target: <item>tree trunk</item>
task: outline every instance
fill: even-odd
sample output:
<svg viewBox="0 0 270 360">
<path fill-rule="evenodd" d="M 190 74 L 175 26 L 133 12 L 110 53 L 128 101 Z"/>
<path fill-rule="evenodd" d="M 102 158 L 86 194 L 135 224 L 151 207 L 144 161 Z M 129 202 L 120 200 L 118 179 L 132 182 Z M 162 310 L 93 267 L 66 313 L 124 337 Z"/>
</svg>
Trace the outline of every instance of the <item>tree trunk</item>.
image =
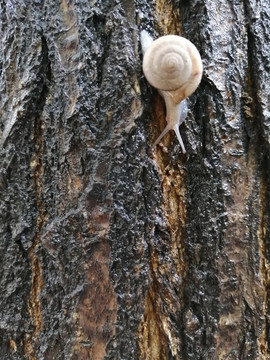
<svg viewBox="0 0 270 360">
<path fill-rule="evenodd" d="M 270 126 L 269 112 L 270 16 L 268 0 L 225 1 L 99 0 L 26 1 L 1 0 L 0 5 L 1 43 L 0 48 L 0 99 L 1 103 L 0 178 L 0 252 L 1 256 L 0 299 L 0 360 L 23 359 L 158 360 L 162 359 L 201 360 L 269 359 L 270 307 L 269 289 L 270 263 Z M 201 86 L 188 100 L 188 118 L 180 129 L 188 154 L 183 154 L 174 134 L 170 132 L 154 150 L 151 146 L 165 125 L 165 109 L 162 97 L 148 83 L 142 73 L 142 53 L 139 37 L 144 28 L 155 38 L 167 34 L 177 34 L 186 37 L 196 45 L 203 59 L 204 71 Z"/>
</svg>

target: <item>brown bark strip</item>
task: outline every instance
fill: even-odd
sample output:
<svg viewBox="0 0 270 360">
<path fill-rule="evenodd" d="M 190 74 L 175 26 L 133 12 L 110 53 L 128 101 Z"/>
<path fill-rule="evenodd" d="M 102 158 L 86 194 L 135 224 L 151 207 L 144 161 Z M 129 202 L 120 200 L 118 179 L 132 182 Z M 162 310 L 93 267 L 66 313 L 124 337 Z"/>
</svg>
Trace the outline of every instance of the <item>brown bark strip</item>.
<svg viewBox="0 0 270 360">
<path fill-rule="evenodd" d="M 46 221 L 46 216 L 44 213 L 42 198 L 43 188 L 42 184 L 43 166 L 42 162 L 43 150 L 42 124 L 40 117 L 37 121 L 37 131 L 38 135 L 37 140 L 37 152 L 31 161 L 30 165 L 34 173 L 34 176 L 36 188 L 36 202 L 38 214 L 37 218 L 36 229 L 37 227 L 36 235 L 33 241 L 33 245 L 29 250 L 29 257 L 31 262 L 32 274 L 31 288 L 28 303 L 28 309 L 31 320 L 32 318 L 34 330 L 31 334 L 26 334 L 24 341 L 24 352 L 28 359 L 32 360 L 36 359 L 34 347 L 38 337 L 38 335 L 42 327 L 42 310 L 39 296 L 43 286 L 41 262 L 35 254 L 35 251 L 40 242 L 42 229 L 44 224 Z"/>
<path fill-rule="evenodd" d="M 143 320 L 142 320 L 138 329 L 138 340 L 139 354 L 139 359 L 146 360 L 167 360 L 167 355 L 168 349 L 167 338 L 163 328 L 161 320 L 157 311 L 156 305 L 156 300 L 151 297 L 156 295 L 153 293 L 152 295 L 153 288 L 153 284 L 145 297 L 145 311 Z"/>
<path fill-rule="evenodd" d="M 267 175 L 265 171 L 263 171 L 260 187 L 259 205 L 260 211 L 260 222 L 258 228 L 258 238 L 260 257 L 260 261 L 259 278 L 261 279 L 262 287 L 264 288 L 263 301 L 261 315 L 263 322 L 263 326 L 261 332 L 261 334 L 258 338 L 258 349 L 260 352 L 259 356 L 259 360 L 267 360 L 269 354 L 268 333 L 267 335 L 268 323 L 269 324 L 267 310 L 268 312 L 269 296 L 270 270 L 270 265 L 267 259 L 267 250 L 266 245 L 267 229 L 269 216 L 267 202 L 267 184 L 266 177 Z"/>
<path fill-rule="evenodd" d="M 156 0 L 155 14 L 156 26 L 161 29 L 159 30 L 165 33 L 159 35 L 161 35 L 173 34 L 180 35 L 181 27 L 181 23 L 179 20 L 180 16 L 179 11 L 179 7 L 178 9 L 174 9 L 173 2 L 169 2 L 166 0 L 158 0 L 157 2 Z"/>
<path fill-rule="evenodd" d="M 76 336 L 76 341 L 73 347 L 73 351 L 72 360 L 88 359 L 95 360 L 103 360 L 106 353 L 106 347 L 107 343 L 115 334 L 114 324 L 116 321 L 118 307 L 116 298 L 113 287 L 110 281 L 108 265 L 110 249 L 108 243 L 102 242 L 96 246 L 94 252 L 86 265 L 87 269 L 85 284 L 81 293 L 77 311 L 78 328 Z"/>
<path fill-rule="evenodd" d="M 146 295 L 144 316 L 138 329 L 139 358 L 149 360 L 167 359 L 169 354 L 180 359 L 181 349 L 180 334 L 173 329 L 171 319 L 179 320 L 180 314 L 180 308 L 183 304 L 183 294 L 181 285 L 187 270 L 184 242 L 186 211 L 184 199 L 186 191 L 185 181 L 185 173 L 179 164 L 174 164 L 169 149 L 175 139 L 175 135 L 171 131 L 154 150 L 154 159 L 159 170 L 163 197 L 163 211 L 167 224 L 166 229 L 170 234 L 168 238 L 160 239 L 166 249 L 166 257 L 153 251 L 150 258 L 151 268 L 150 278 L 152 282 L 149 290 Z M 154 17 L 157 22 L 157 28 L 160 35 L 171 34 L 181 35 L 181 25 L 179 9 L 174 9 L 173 2 L 160 0 L 156 2 L 156 12 Z M 152 106 L 153 113 L 150 126 L 155 134 L 152 138 L 152 142 L 165 126 L 165 107 L 162 98 L 157 94 Z M 166 285 L 166 281 L 170 281 L 170 286 Z M 159 130 L 154 130 L 160 123 Z M 164 312 L 164 308 L 169 310 Z"/>
</svg>

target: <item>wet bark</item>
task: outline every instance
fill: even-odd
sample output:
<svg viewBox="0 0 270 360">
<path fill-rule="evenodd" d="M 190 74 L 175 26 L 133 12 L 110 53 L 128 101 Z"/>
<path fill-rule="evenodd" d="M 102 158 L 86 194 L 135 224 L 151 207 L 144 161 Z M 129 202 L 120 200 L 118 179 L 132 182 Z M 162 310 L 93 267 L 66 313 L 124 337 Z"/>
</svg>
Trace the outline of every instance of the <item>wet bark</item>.
<svg viewBox="0 0 270 360">
<path fill-rule="evenodd" d="M 267 0 L 224 1 L 102 0 L 23 1 L 1 0 L 0 5 L 1 42 L 0 47 L 0 249 L 1 265 L 0 288 L 0 359 L 152 359 L 210 360 L 223 359 L 269 359 L 270 176 L 269 61 L 270 14 Z M 145 28 L 154 38 L 166 34 L 181 34 L 193 42 L 201 54 L 204 66 L 203 79 L 197 91 L 188 99 L 189 113 L 181 132 L 187 151 L 184 155 L 173 133 L 168 134 L 153 151 L 151 145 L 165 125 L 165 110 L 163 100 L 144 78 L 139 34 Z"/>
</svg>

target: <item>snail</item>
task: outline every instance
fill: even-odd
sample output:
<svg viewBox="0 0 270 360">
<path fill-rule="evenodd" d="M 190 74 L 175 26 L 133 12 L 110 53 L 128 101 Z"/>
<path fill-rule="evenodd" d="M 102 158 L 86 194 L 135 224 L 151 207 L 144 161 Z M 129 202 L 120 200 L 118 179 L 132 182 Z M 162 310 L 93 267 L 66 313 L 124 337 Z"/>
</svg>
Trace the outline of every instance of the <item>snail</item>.
<svg viewBox="0 0 270 360">
<path fill-rule="evenodd" d="M 141 33 L 141 42 L 143 54 L 143 71 L 146 78 L 151 85 L 156 88 L 164 99 L 166 107 L 166 115 L 167 125 L 163 131 L 151 147 L 155 147 L 169 130 L 173 129 L 175 132 L 183 152 L 186 152 L 179 130 L 179 126 L 185 119 L 187 115 L 187 102 L 185 99 L 195 91 L 201 80 L 203 67 L 200 55 L 194 44 L 182 37 L 175 35 L 169 35 L 163 36 L 154 41 L 144 29 Z"/>
</svg>

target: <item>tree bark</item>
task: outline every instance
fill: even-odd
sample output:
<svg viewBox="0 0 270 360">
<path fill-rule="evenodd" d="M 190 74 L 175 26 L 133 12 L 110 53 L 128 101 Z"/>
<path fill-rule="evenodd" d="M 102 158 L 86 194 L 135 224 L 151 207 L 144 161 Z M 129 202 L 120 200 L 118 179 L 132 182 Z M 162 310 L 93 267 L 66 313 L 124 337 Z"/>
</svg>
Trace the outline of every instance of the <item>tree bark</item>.
<svg viewBox="0 0 270 360">
<path fill-rule="evenodd" d="M 270 358 L 269 340 L 270 212 L 270 122 L 269 114 L 270 14 L 267 0 L 219 1 L 176 0 L 170 1 L 125 0 L 103 1 L 96 0 L 28 1 L 1 0 L 0 5 L 1 42 L 0 47 L 0 235 L 1 276 L 0 281 L 0 359 L 33 359 L 149 360 L 169 359 L 194 360 L 265 360 Z M 142 73 L 142 52 L 138 36 L 144 28 L 155 38 L 167 34 L 183 35 L 194 43 L 202 56 L 204 67 L 203 79 L 198 89 L 188 100 L 188 118 L 180 129 L 188 153 L 183 155 L 174 133 L 169 133 L 153 151 L 151 146 L 165 125 L 165 108 L 162 98 L 147 82 Z"/>
</svg>

